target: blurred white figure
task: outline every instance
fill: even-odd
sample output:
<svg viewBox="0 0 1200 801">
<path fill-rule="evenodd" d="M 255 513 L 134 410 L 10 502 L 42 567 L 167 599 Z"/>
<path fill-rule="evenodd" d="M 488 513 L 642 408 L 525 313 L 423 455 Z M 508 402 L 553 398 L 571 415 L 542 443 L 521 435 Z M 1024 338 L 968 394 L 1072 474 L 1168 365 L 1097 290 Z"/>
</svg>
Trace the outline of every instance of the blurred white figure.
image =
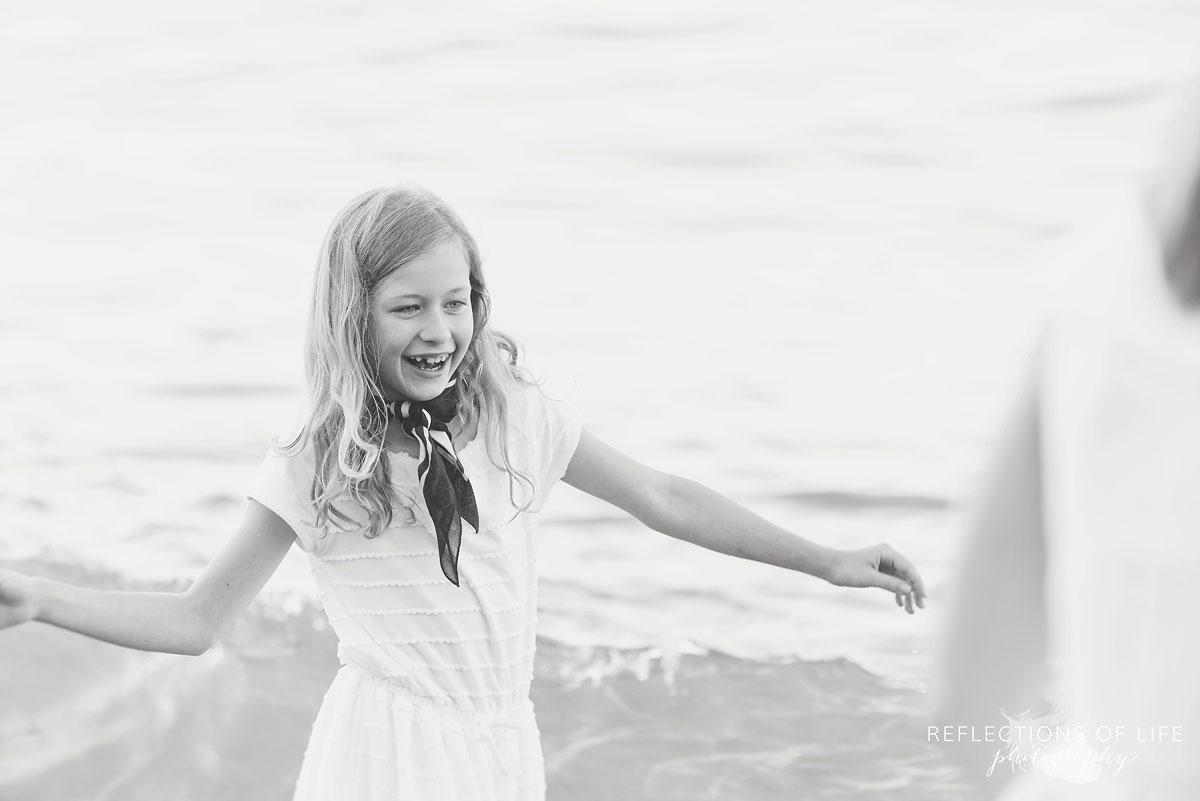
<svg viewBox="0 0 1200 801">
<path fill-rule="evenodd" d="M 978 739 L 948 746 L 983 799 L 1141 799 L 1200 800 L 1200 760 L 1192 753 L 1200 738 L 1200 627 L 1195 624 L 1195 583 L 1200 579 L 1200 91 L 1193 90 L 1169 151 L 1144 201 L 1097 226 L 1090 249 L 1072 269 L 1061 306 L 1046 329 L 1008 429 L 999 441 L 970 526 L 935 690 L 937 724 L 976 727 L 950 736 Z M 1007 717 L 1023 719 L 1061 714 L 1060 726 L 1010 748 L 998 739 Z"/>
</svg>

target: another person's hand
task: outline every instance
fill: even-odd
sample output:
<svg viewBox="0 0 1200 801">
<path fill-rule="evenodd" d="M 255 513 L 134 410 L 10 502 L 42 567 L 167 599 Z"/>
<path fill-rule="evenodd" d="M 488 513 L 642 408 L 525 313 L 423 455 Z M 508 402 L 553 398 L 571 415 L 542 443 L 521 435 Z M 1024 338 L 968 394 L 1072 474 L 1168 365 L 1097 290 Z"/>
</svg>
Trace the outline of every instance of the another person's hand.
<svg viewBox="0 0 1200 801">
<path fill-rule="evenodd" d="M 925 608 L 926 593 L 923 581 L 916 569 L 906 558 L 886 544 L 880 544 L 861 549 L 836 551 L 827 579 L 832 585 L 846 587 L 879 587 L 895 594 L 897 605 L 905 608 L 909 614 L 915 613 L 914 606 Z"/>
<path fill-rule="evenodd" d="M 31 578 L 20 573 L 0 568 L 0 629 L 20 624 L 36 618 L 37 612 L 37 605 L 34 595 L 33 582 Z"/>
</svg>

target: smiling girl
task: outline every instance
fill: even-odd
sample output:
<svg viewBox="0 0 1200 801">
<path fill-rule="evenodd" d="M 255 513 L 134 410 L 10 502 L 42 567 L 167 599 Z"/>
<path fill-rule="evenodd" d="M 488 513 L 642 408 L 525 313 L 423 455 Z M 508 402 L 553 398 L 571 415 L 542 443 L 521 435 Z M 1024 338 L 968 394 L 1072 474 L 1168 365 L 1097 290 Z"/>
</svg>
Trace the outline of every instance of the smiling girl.
<svg viewBox="0 0 1200 801">
<path fill-rule="evenodd" d="M 321 249 L 306 342 L 310 411 L 298 437 L 270 449 L 254 481 L 242 525 L 185 594 L 99 591 L 0 570 L 0 626 L 35 619 L 130 648 L 198 655 L 210 648 L 263 586 L 294 542 L 307 555 L 325 611 L 338 638 L 340 669 L 320 707 L 300 771 L 294 799 L 543 799 L 545 790 L 543 754 L 531 700 L 537 602 L 537 519 L 558 480 L 615 505 L 656 531 L 723 553 L 813 575 L 839 587 L 882 587 L 910 614 L 926 601 L 922 580 L 911 564 L 885 544 L 848 552 L 821 546 L 781 529 L 703 485 L 647 467 L 607 445 L 583 428 L 571 405 L 547 398 L 517 361 L 517 345 L 489 327 L 490 303 L 476 243 L 456 213 L 442 200 L 418 186 L 374 190 L 355 199 L 337 216 Z"/>
</svg>

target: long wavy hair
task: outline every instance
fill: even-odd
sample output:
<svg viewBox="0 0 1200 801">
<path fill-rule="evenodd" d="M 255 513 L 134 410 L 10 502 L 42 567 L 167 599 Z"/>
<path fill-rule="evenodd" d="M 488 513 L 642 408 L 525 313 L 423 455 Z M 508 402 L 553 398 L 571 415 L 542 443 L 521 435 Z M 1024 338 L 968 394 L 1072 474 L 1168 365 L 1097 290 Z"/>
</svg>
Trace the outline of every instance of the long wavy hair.
<svg viewBox="0 0 1200 801">
<path fill-rule="evenodd" d="M 310 405 L 304 423 L 292 441 L 275 447 L 292 456 L 312 443 L 314 466 L 311 494 L 318 528 L 325 532 L 333 519 L 346 523 L 342 530 L 359 528 L 371 539 L 392 523 L 393 501 L 400 500 L 412 521 L 413 496 L 393 497 L 389 461 L 382 450 L 388 422 L 374 344 L 372 305 L 375 291 L 384 279 L 446 240 L 457 240 L 467 258 L 474 331 L 465 357 L 455 373 L 459 429 L 485 437 L 488 457 L 509 474 L 510 497 L 515 507 L 527 509 L 534 485 L 530 476 L 514 468 L 509 457 L 507 393 L 518 385 L 537 383 L 518 363 L 520 349 L 513 339 L 489 327 L 490 299 L 483 276 L 479 247 L 456 212 L 435 194 L 413 183 L 370 190 L 351 201 L 334 219 L 321 245 L 306 336 L 306 379 Z M 349 498 L 368 513 L 365 526 L 345 514 L 334 502 Z M 515 493 L 517 482 L 525 486 L 524 501 L 518 503 Z"/>
<path fill-rule="evenodd" d="M 1179 302 L 1186 307 L 1194 308 L 1200 305 L 1200 76 L 1189 83 L 1185 108 L 1175 120 L 1167 142 L 1167 156 L 1151 179 L 1148 198 L 1151 214 L 1157 226 L 1162 248 L 1162 259 L 1167 281 Z"/>
</svg>

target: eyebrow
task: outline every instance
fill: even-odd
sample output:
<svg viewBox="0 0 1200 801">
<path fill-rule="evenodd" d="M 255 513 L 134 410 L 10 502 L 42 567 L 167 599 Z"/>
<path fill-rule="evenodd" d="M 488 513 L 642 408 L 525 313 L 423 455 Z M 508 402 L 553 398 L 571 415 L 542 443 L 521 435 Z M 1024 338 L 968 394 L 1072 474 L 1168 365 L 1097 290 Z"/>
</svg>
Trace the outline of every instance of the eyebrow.
<svg viewBox="0 0 1200 801">
<path fill-rule="evenodd" d="M 404 293 L 404 294 L 389 296 L 385 297 L 385 302 L 392 302 L 406 298 L 410 298 L 424 299 L 425 296 L 418 293 Z M 464 286 L 460 286 L 447 291 L 446 295 L 462 292 L 469 292 L 471 288 Z"/>
</svg>

